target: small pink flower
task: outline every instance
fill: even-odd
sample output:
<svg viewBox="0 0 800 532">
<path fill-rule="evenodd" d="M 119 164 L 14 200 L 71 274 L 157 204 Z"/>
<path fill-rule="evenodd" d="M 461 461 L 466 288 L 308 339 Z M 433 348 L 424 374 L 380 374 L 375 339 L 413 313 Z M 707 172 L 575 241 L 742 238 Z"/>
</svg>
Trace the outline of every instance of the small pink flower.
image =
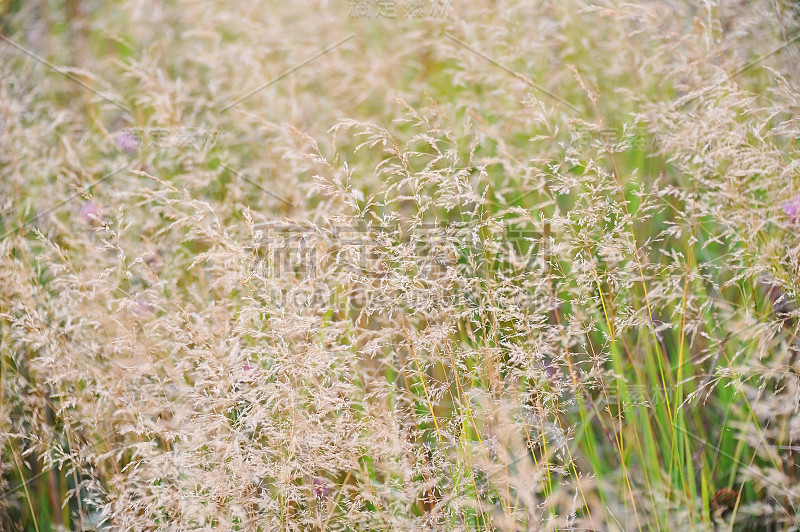
<svg viewBox="0 0 800 532">
<path fill-rule="evenodd" d="M 138 297 L 136 301 L 136 306 L 138 313 L 143 314 L 150 313 L 154 311 L 154 307 L 146 298 L 142 297 Z"/>
<path fill-rule="evenodd" d="M 327 500 L 332 490 L 322 479 L 315 477 L 312 480 L 312 489 L 315 497 L 320 500 Z"/>
<path fill-rule="evenodd" d="M 93 224 L 98 223 L 101 217 L 102 216 L 98 205 L 92 200 L 87 200 L 89 201 L 84 202 L 79 211 L 79 214 L 82 219 L 88 223 L 92 223 Z"/>
<path fill-rule="evenodd" d="M 800 222 L 800 194 L 798 194 L 784 204 L 784 211 L 787 215 L 792 223 L 796 223 Z"/>
<path fill-rule="evenodd" d="M 137 136 L 133 131 L 125 129 L 116 136 L 116 142 L 117 146 L 130 155 L 135 153 L 139 144 Z"/>
<path fill-rule="evenodd" d="M 547 378 L 553 380 L 558 378 L 559 372 L 558 368 L 553 361 L 547 361 L 544 365 L 545 374 Z"/>
</svg>

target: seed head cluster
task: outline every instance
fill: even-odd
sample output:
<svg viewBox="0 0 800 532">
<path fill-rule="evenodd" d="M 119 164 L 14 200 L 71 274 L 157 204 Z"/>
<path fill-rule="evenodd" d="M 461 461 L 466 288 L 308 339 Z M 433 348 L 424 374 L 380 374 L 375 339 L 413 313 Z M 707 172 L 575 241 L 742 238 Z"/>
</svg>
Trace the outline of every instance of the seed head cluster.
<svg viewBox="0 0 800 532">
<path fill-rule="evenodd" d="M 798 7 L 790 1 L 574 0 L 426 2 L 371 3 L 394 16 L 354 16 L 373 12 L 340 0 L 206 2 L 35 0 L 0 5 L 0 530 L 797 530 L 800 526 L 800 369 L 799 348 L 800 216 L 800 61 Z"/>
</svg>

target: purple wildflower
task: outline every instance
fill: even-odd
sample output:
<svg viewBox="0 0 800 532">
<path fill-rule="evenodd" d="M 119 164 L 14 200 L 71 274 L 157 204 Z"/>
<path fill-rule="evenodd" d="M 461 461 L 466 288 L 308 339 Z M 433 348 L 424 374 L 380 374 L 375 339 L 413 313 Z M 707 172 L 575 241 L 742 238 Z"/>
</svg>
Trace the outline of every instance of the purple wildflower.
<svg viewBox="0 0 800 532">
<path fill-rule="evenodd" d="M 119 133 L 116 137 L 116 145 L 130 155 L 135 153 L 137 149 L 138 145 L 138 140 L 137 135 L 135 135 L 133 131 L 126 129 Z"/>
<path fill-rule="evenodd" d="M 784 207 L 784 211 L 787 215 L 792 223 L 796 223 L 800 222 L 800 193 L 785 203 Z"/>
<path fill-rule="evenodd" d="M 89 200 L 84 202 L 79 211 L 79 216 L 83 219 L 88 223 L 94 224 L 99 222 L 101 215 L 100 208 L 93 200 Z"/>
<path fill-rule="evenodd" d="M 323 480 L 316 477 L 312 479 L 312 486 L 313 492 L 315 497 L 320 500 L 326 500 L 329 496 L 332 490 Z"/>
<path fill-rule="evenodd" d="M 139 314 L 145 314 L 152 313 L 155 309 L 153 304 L 148 301 L 145 297 L 140 296 L 136 300 L 136 309 Z"/>
<path fill-rule="evenodd" d="M 558 367 L 555 362 L 549 359 L 546 359 L 543 364 L 543 367 L 545 375 L 548 379 L 553 380 L 557 379 L 559 376 L 559 371 Z"/>
</svg>

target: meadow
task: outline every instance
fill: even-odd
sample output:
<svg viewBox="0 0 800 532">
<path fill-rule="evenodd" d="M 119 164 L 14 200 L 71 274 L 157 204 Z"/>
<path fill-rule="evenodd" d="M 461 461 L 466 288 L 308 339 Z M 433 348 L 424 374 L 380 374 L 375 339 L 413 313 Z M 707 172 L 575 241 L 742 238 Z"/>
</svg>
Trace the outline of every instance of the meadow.
<svg viewBox="0 0 800 532">
<path fill-rule="evenodd" d="M 800 4 L 787 0 L 552 0 L 394 1 L 0 0 L 0 531 L 116 530 L 779 531 L 800 529 L 800 306 Z"/>
</svg>

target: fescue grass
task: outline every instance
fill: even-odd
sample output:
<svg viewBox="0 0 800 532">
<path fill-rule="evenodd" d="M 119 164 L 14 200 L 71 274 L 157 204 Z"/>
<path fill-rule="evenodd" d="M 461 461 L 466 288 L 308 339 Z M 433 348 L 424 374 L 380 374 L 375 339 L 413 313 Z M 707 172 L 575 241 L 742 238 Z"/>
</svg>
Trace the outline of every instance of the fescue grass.
<svg viewBox="0 0 800 532">
<path fill-rule="evenodd" d="M 790 202 L 797 195 L 798 17 L 790 2 L 470 2 L 416 20 L 397 2 L 397 18 L 352 16 L 348 2 L 37 1 L 0 4 L 0 191 L 0 522 L 4 530 L 738 530 L 800 529 L 798 306 L 800 216 Z"/>
</svg>

